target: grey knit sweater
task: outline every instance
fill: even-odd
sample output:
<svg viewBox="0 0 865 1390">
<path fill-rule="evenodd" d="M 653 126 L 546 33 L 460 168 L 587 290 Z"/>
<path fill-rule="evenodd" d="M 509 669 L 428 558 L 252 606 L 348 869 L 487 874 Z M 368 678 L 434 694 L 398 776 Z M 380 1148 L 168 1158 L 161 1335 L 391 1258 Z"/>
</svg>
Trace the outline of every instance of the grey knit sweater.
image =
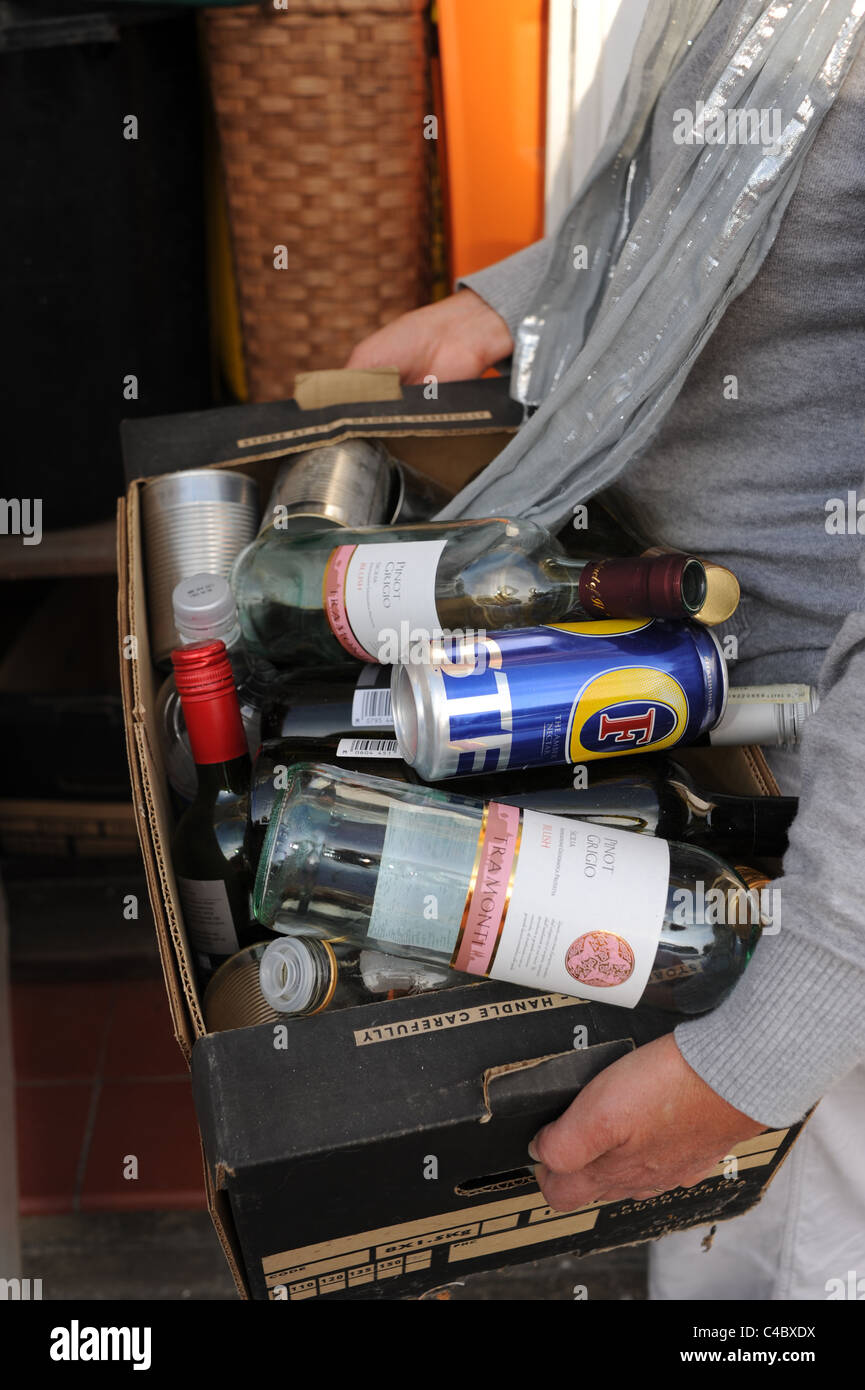
<svg viewBox="0 0 865 1390">
<path fill-rule="evenodd" d="M 742 582 L 743 603 L 726 630 L 737 634 L 739 659 L 731 670 L 732 682 L 819 681 L 822 705 L 806 728 L 799 754 L 770 758 L 784 791 L 799 791 L 801 799 L 780 881 L 781 927 L 777 935 L 764 936 L 739 984 L 717 1011 L 677 1027 L 676 1038 L 686 1061 L 727 1101 L 769 1127 L 794 1122 L 865 1055 L 865 570 L 865 92 L 865 53 L 862 49 L 820 131 L 773 247 L 754 282 L 729 308 L 649 450 L 630 465 L 617 487 L 618 501 L 636 515 L 642 534 L 730 565 Z M 724 0 L 662 95 L 654 119 L 651 160 L 655 174 L 670 156 L 674 110 L 694 106 L 703 76 L 721 44 L 737 0 Z M 547 260 L 548 241 L 462 280 L 500 313 L 513 331 L 531 304 Z M 827 530 L 829 499 L 862 504 L 861 534 L 841 534 Z"/>
</svg>

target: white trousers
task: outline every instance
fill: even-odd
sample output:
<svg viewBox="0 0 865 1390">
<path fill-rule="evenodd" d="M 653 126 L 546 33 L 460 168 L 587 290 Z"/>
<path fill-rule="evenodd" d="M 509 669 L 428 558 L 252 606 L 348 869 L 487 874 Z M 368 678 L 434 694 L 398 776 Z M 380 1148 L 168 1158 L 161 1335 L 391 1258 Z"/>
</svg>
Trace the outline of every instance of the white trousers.
<svg viewBox="0 0 865 1390">
<path fill-rule="evenodd" d="M 848 1074 L 821 1100 L 759 1204 L 738 1218 L 719 1222 L 709 1251 L 701 1248 L 708 1229 L 704 1226 L 665 1237 L 650 1247 L 649 1299 L 659 1300 L 718 1300 L 787 1301 L 855 1298 L 865 1301 L 865 1063 Z"/>
</svg>

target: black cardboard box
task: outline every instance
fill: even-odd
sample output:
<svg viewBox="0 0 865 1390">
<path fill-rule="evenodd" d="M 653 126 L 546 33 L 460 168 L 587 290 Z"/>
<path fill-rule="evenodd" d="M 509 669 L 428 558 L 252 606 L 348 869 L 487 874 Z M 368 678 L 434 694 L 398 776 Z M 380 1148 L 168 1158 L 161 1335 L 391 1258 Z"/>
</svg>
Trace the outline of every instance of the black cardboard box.
<svg viewBox="0 0 865 1390">
<path fill-rule="evenodd" d="M 502 382 L 458 383 L 430 402 L 421 388 L 401 388 L 386 374 L 322 374 L 312 383 L 306 409 L 291 401 L 126 423 L 123 440 L 129 488 L 118 509 L 118 613 L 124 712 L 136 817 L 175 1033 L 192 1067 L 210 1213 L 242 1296 L 285 1299 L 411 1296 L 481 1270 L 568 1251 L 581 1254 L 654 1238 L 671 1230 L 728 1218 L 752 1206 L 783 1160 L 800 1127 L 767 1133 L 743 1145 L 703 1183 L 643 1201 L 597 1204 L 564 1216 L 550 1213 L 526 1166 L 528 1141 L 602 1066 L 675 1026 L 674 1016 L 594 1005 L 490 982 L 287 1022 L 276 1046 L 272 1025 L 207 1035 L 195 985 L 169 851 L 172 820 L 153 713 L 159 678 L 152 667 L 148 639 L 140 496 L 142 478 L 177 467 L 225 466 L 257 477 L 264 503 L 279 463 L 292 452 L 353 437 L 387 438 L 393 453 L 441 482 L 458 488 L 502 449 L 520 421 Z M 719 791 L 777 795 L 777 788 L 758 749 L 720 749 L 688 753 L 688 764 Z"/>
<path fill-rule="evenodd" d="M 296 1301 L 319 1297 L 397 1299 L 464 1278 L 466 1274 L 554 1254 L 584 1254 L 654 1237 L 674 1229 L 734 1215 L 751 1205 L 793 1141 L 792 1131 L 769 1132 L 742 1146 L 698 1186 L 639 1201 L 592 1204 L 570 1214 L 551 1212 L 530 1173 L 527 1145 L 540 1127 L 562 1113 L 579 1089 L 610 1062 L 670 1029 L 670 1016 L 646 1009 L 634 1012 L 484 981 L 477 985 L 204 1037 L 191 1054 L 195 1100 L 210 1172 L 228 1198 L 252 1297 Z"/>
</svg>

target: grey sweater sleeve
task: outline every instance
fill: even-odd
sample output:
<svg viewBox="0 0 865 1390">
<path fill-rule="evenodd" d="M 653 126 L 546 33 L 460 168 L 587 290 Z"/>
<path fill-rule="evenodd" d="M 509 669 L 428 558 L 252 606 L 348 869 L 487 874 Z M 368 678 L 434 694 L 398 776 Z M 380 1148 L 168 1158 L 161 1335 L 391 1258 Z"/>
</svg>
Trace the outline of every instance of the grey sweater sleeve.
<svg viewBox="0 0 865 1390">
<path fill-rule="evenodd" d="M 826 657 L 820 677 L 821 708 L 806 724 L 800 749 L 801 773 L 800 809 L 792 828 L 782 876 L 773 886 L 780 913 L 780 930 L 761 937 L 748 968 L 729 997 L 713 1013 L 681 1024 L 674 1032 L 684 1059 L 719 1095 L 754 1119 L 776 1128 L 795 1121 L 865 1055 L 865 852 L 861 811 L 865 764 L 862 706 L 865 683 L 865 565 L 862 561 L 863 603 L 848 616 Z"/>
<path fill-rule="evenodd" d="M 535 292 L 544 276 L 554 243 L 554 237 L 547 237 L 495 264 L 461 278 L 457 281 L 456 288 L 470 288 L 488 303 L 507 323 L 513 338 L 522 319 L 533 305 Z"/>
</svg>

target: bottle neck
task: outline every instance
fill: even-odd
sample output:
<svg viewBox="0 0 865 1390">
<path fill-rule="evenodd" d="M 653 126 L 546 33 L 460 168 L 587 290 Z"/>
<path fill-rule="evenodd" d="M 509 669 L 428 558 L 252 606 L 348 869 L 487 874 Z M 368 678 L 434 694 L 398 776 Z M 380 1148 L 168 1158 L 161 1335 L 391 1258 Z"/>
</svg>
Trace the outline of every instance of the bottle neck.
<svg viewBox="0 0 865 1390">
<path fill-rule="evenodd" d="M 338 965 L 332 948 L 325 942 L 312 938 L 284 936 L 270 943 L 261 959 L 259 970 L 259 982 L 262 995 L 275 1011 L 289 1015 L 310 1014 L 327 1007 L 335 991 L 338 974 Z"/>
<path fill-rule="evenodd" d="M 819 707 L 816 693 L 810 686 L 796 685 L 730 687 L 723 716 L 707 735 L 710 745 L 747 745 L 776 746 L 798 744 L 802 728 L 807 719 Z"/>
<path fill-rule="evenodd" d="M 671 773 L 668 784 L 678 797 L 686 810 L 685 838 L 693 842 L 705 842 L 723 857 L 733 851 L 745 855 L 752 853 L 762 856 L 779 857 L 786 851 L 788 829 L 798 809 L 798 800 L 792 797 L 754 797 L 704 792 L 678 767 Z"/>
<path fill-rule="evenodd" d="M 227 661 L 221 686 L 205 693 L 185 689 L 181 682 L 179 692 L 192 755 L 199 774 L 199 782 L 203 778 L 210 782 L 215 779 L 232 780 L 234 764 L 246 763 L 247 773 L 249 769 L 248 743 L 241 716 L 237 691 L 230 677 Z M 229 772 L 215 772 L 214 768 L 228 768 Z"/>
<path fill-rule="evenodd" d="M 233 759 L 214 763 L 197 764 L 198 800 L 210 802 L 227 793 L 234 796 L 247 796 L 249 792 L 251 772 L 251 762 L 248 751 Z"/>
<path fill-rule="evenodd" d="M 556 582 L 568 586 L 570 609 L 576 619 L 581 614 L 593 619 L 614 618 L 628 619 L 648 617 L 682 619 L 699 611 L 706 599 L 706 575 L 702 563 L 694 557 L 677 553 L 665 553 L 660 555 L 605 559 L 588 561 L 555 555 L 544 562 L 545 572 Z"/>
</svg>

